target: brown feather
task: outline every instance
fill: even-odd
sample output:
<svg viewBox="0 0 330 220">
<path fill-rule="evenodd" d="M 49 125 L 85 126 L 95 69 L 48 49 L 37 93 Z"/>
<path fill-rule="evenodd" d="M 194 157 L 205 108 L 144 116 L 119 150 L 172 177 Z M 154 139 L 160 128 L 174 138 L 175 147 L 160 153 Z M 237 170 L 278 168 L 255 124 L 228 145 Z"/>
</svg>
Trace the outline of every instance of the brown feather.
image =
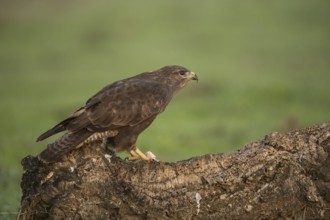
<svg viewBox="0 0 330 220">
<path fill-rule="evenodd" d="M 74 149 L 85 140 L 89 138 L 89 137 L 94 133 L 83 130 L 80 131 L 75 133 L 67 133 L 53 143 L 48 144 L 46 149 L 39 154 L 38 157 L 40 160 L 46 163 L 50 163 L 55 162 L 59 159 L 64 155 Z"/>
</svg>

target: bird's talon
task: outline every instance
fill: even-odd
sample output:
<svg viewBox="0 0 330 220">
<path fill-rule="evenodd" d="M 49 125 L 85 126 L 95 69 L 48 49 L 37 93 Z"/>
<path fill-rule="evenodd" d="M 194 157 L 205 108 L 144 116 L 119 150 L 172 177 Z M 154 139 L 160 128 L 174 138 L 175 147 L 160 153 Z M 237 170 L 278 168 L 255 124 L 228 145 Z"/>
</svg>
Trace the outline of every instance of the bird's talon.
<svg viewBox="0 0 330 220">
<path fill-rule="evenodd" d="M 144 155 L 143 151 L 142 153 L 136 146 L 134 150 L 130 150 L 129 152 L 131 156 L 127 158 L 129 159 L 128 160 L 132 161 L 137 160 L 143 160 L 150 161 L 150 160 L 159 161 L 155 158 L 157 157 L 150 151 L 146 152 Z"/>
</svg>

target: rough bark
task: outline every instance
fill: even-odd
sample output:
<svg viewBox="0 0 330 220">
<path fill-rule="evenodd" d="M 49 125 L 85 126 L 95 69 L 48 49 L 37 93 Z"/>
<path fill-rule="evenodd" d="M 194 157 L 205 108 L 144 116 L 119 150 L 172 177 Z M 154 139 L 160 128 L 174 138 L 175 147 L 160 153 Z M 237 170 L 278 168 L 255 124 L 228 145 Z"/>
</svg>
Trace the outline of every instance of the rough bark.
<svg viewBox="0 0 330 220">
<path fill-rule="evenodd" d="M 110 154 L 97 142 L 82 147 L 69 154 L 60 162 L 50 165 L 44 165 L 35 158 L 30 156 L 23 159 L 24 172 L 21 185 L 23 192 L 18 219 L 330 219 L 330 122 L 286 134 L 275 132 L 268 135 L 263 139 L 247 145 L 237 151 L 230 153 L 202 156 L 174 163 L 160 162 L 147 162 L 143 161 L 131 162 L 122 159 Z"/>
</svg>

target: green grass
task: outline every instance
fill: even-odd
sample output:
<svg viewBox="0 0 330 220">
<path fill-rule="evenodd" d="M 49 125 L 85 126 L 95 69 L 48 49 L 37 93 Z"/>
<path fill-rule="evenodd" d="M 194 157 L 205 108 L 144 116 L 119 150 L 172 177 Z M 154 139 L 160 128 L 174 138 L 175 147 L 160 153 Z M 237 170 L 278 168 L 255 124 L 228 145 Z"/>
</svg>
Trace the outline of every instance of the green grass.
<svg viewBox="0 0 330 220">
<path fill-rule="evenodd" d="M 138 143 L 143 150 L 152 150 L 161 160 L 176 161 L 199 155 L 231 151 L 260 138 L 274 130 L 285 130 L 291 127 L 303 127 L 329 120 L 330 104 L 330 83 L 329 2 L 324 0 L 287 2 L 283 0 L 270 2 L 254 1 L 177 1 L 169 0 L 153 4 L 148 1 L 118 1 L 91 3 L 42 2 L 20 5 L 0 3 L 1 16 L 0 49 L 0 92 L 1 96 L 0 117 L 0 219 L 14 219 L 13 215 L 4 213 L 17 211 L 21 193 L 19 185 L 22 172 L 20 160 L 28 154 L 35 155 L 43 149 L 49 141 L 34 143 L 37 136 L 67 116 L 101 88 L 110 82 L 169 64 L 181 64 L 197 73 L 200 79 L 198 83 L 192 83 L 174 99 L 167 109 L 140 137 Z"/>
</svg>

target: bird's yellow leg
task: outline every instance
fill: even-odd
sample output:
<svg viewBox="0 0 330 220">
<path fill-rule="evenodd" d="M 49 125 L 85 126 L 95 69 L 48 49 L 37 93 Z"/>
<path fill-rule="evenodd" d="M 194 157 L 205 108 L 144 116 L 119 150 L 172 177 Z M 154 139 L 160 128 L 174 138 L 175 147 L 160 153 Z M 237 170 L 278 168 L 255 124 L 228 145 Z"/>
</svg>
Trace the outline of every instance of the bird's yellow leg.
<svg viewBox="0 0 330 220">
<path fill-rule="evenodd" d="M 149 160 L 159 161 L 156 158 L 156 157 L 153 153 L 149 151 L 145 154 L 139 149 L 135 146 L 133 147 L 135 148 L 130 148 L 132 149 L 127 152 L 129 152 L 131 156 L 127 159 L 132 161 L 135 160 L 144 160 L 151 161 Z"/>
<path fill-rule="evenodd" d="M 131 161 L 140 159 L 140 157 L 134 150 L 130 150 L 129 153 L 131 156 L 127 159 L 130 160 L 131 160 Z"/>
<path fill-rule="evenodd" d="M 131 156 L 127 159 L 130 160 L 150 160 L 153 158 L 146 156 L 143 152 L 142 154 L 142 150 L 141 152 L 140 149 L 136 147 L 132 148 L 131 149 L 129 152 L 129 153 Z"/>
<path fill-rule="evenodd" d="M 152 159 L 148 157 L 136 147 L 135 149 L 135 153 L 143 160 L 150 160 Z"/>
</svg>

